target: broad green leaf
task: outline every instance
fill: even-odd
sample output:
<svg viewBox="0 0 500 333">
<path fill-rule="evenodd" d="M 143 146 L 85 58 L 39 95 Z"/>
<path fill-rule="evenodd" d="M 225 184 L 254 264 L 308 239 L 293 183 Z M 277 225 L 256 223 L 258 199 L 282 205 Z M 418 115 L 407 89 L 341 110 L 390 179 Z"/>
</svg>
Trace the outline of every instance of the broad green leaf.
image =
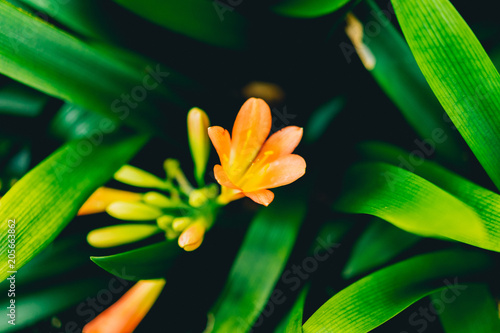
<svg viewBox="0 0 500 333">
<path fill-rule="evenodd" d="M 304 200 L 304 194 L 295 190 L 296 195 L 291 195 L 281 191 L 276 191 L 276 198 L 270 206 L 260 211 L 251 224 L 233 265 L 224 289 L 216 304 L 211 312 L 215 319 L 213 332 L 248 332 L 258 317 L 272 293 L 273 289 L 281 274 L 295 242 L 306 211 L 306 204 Z M 262 317 L 254 324 L 260 326 L 266 318 Z"/>
<path fill-rule="evenodd" d="M 378 24 L 378 34 L 368 33 L 363 35 L 364 48 L 370 51 L 375 59 L 373 68 L 367 68 L 381 88 L 399 109 L 408 122 L 423 139 L 432 141 L 439 156 L 456 161 L 460 159 L 462 152 L 459 143 L 461 139 L 456 131 L 452 130 L 449 123 L 443 119 L 445 112 L 426 81 L 403 37 L 390 22 L 390 18 L 385 17 L 381 8 L 377 6 L 375 2 L 370 0 L 365 6 L 360 5 L 357 9 L 359 9 L 361 23 L 350 19 L 352 29 L 346 28 L 346 31 L 354 31 L 348 35 L 352 38 L 356 38 L 358 29 L 366 28 L 368 24 Z M 354 47 L 349 45 L 344 47 L 340 46 L 344 54 L 350 57 Z M 441 131 L 438 142 L 435 141 L 436 131 Z M 440 140 L 445 135 L 446 139 Z M 390 11 L 384 10 L 390 15 Z"/>
<path fill-rule="evenodd" d="M 217 0 L 211 1 L 202 0 L 168 1 L 144 0 L 141 2 L 130 0 L 114 0 L 114 1 L 140 16 L 148 20 L 175 32 L 185 35 L 200 41 L 218 46 L 234 48 L 242 48 L 246 43 L 246 23 L 244 17 L 239 14 L 235 8 Z"/>
<path fill-rule="evenodd" d="M 140 280 L 162 278 L 178 257 L 184 252 L 175 241 L 166 241 L 114 255 L 98 257 L 91 257 L 92 261 L 110 273 L 127 280 L 131 280 L 136 281 Z"/>
<path fill-rule="evenodd" d="M 170 73 L 159 64 L 139 69 L 119 60 L 118 50 L 115 57 L 100 51 L 56 28 L 14 7 L 5 1 L 0 0 L 0 14 L 3 18 L 0 22 L 0 73 L 12 78 L 47 94 L 102 114 L 113 120 L 123 120 L 131 126 L 141 130 L 155 130 L 159 133 L 164 117 L 163 113 L 157 111 L 160 101 L 169 103 L 173 112 L 177 107 L 173 104 L 184 103 L 167 88 Z M 130 103 L 125 102 L 124 97 L 128 96 Z"/>
<path fill-rule="evenodd" d="M 0 89 L 0 114 L 5 114 L 28 117 L 34 117 L 39 115 L 48 101 L 48 97 L 41 93 L 18 83 L 14 82 Z"/>
<path fill-rule="evenodd" d="M 0 263 L 0 280 L 4 280 L 9 275 L 7 271 L 18 270 L 51 242 L 75 215 L 82 204 L 97 188 L 105 183 L 119 167 L 128 161 L 140 148 L 146 142 L 146 138 L 136 136 L 112 142 L 109 136 L 98 145 L 93 145 L 87 140 L 76 141 L 66 144 L 33 169 L 14 185 L 0 201 L 0 231 L 2 235 L 1 255 L 5 255 L 9 245 L 8 234 L 8 220 L 15 220 L 15 246 L 16 260 L 14 269 L 9 267 L 6 260 Z"/>
<path fill-rule="evenodd" d="M 345 99 L 341 96 L 338 96 L 324 104 L 314 111 L 309 120 L 305 129 L 304 138 L 307 143 L 312 143 L 320 138 L 326 131 L 328 127 L 337 114 L 343 109 L 346 103 Z"/>
<path fill-rule="evenodd" d="M 435 293 L 431 295 L 433 305 L 438 313 L 444 329 L 446 333 L 461 333 L 478 332 L 491 333 L 500 332 L 500 321 L 498 311 L 498 307 L 487 285 L 481 284 L 469 284 L 467 288 L 457 295 L 452 294 L 447 296 L 440 292 Z"/>
<path fill-rule="evenodd" d="M 88 137 L 99 136 L 100 128 L 105 128 L 107 132 L 115 132 L 119 127 L 120 123 L 105 117 L 100 114 L 89 111 L 75 105 L 69 103 L 65 103 L 52 119 L 50 126 L 50 131 L 57 137 L 64 140 L 73 140 Z"/>
<path fill-rule="evenodd" d="M 414 161 L 413 154 L 386 144 L 376 143 L 368 143 L 361 146 L 361 150 L 363 155 L 366 159 L 388 163 L 407 169 L 453 195 L 473 209 L 481 219 L 488 235 L 482 247 L 492 249 L 498 249 L 500 242 L 500 202 L 500 197 L 499 195 L 455 174 L 433 162 L 415 159 L 420 163 L 415 164 L 410 161 Z"/>
<path fill-rule="evenodd" d="M 492 260 L 483 253 L 458 250 L 448 250 L 417 256 L 375 272 L 352 284 L 335 295 L 319 308 L 307 321 L 303 327 L 304 333 L 333 332 L 366 333 L 387 321 L 418 300 L 438 290 L 445 288 L 452 288 L 461 291 L 463 275 L 479 272 L 484 272 L 492 265 Z"/>
<path fill-rule="evenodd" d="M 20 292 L 16 293 L 15 302 L 16 318 L 15 325 L 8 324 L 9 317 L 4 315 L 0 324 L 0 332 L 13 332 L 29 326 L 49 316 L 54 315 L 79 302 L 84 300 L 91 295 L 95 295 L 99 290 L 106 287 L 108 283 L 95 279 L 85 279 L 54 287 L 49 288 L 33 293 Z M 6 297 L 2 297 L 3 300 L 0 306 L 4 309 L 4 313 L 9 311 L 5 309 L 10 305 L 9 301 Z"/>
<path fill-rule="evenodd" d="M 277 4 L 272 6 L 272 10 L 281 15 L 293 17 L 306 18 L 312 18 L 329 14 L 341 8 L 351 0 L 280 0 Z"/>
<path fill-rule="evenodd" d="M 448 0 L 392 0 L 399 23 L 418 64 L 429 84 L 449 116 L 475 155 L 497 187 L 500 187 L 500 116 L 498 112 L 500 108 L 500 76 L 478 40 L 460 15 Z"/>
<path fill-rule="evenodd" d="M 375 218 L 366 229 L 356 242 L 352 250 L 351 255 L 342 273 L 343 277 L 348 279 L 371 270 L 386 263 L 404 251 L 416 244 L 421 238 L 411 233 L 406 232 L 390 224 Z"/>
<path fill-rule="evenodd" d="M 499 225 L 495 222 L 482 220 L 478 212 L 456 197 L 435 185 L 429 181 L 408 171 L 386 163 L 370 163 L 358 164 L 351 168 L 347 176 L 346 188 L 334 208 L 349 213 L 357 213 L 370 214 L 381 218 L 404 230 L 425 237 L 447 238 L 494 251 L 500 251 Z"/>
</svg>

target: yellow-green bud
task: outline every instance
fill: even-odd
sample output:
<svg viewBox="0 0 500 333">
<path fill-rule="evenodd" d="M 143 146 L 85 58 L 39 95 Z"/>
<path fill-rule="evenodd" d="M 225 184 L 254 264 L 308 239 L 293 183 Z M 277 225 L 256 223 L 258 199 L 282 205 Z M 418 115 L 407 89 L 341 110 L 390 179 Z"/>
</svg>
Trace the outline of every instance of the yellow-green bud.
<svg viewBox="0 0 500 333">
<path fill-rule="evenodd" d="M 188 217 L 178 217 L 180 218 L 175 218 L 172 224 L 172 229 L 175 231 L 179 232 L 185 229 L 192 221 L 192 219 Z"/>
<path fill-rule="evenodd" d="M 147 192 L 143 197 L 143 201 L 148 204 L 149 204 L 162 208 L 168 208 L 174 206 L 174 205 L 171 200 L 166 196 L 160 193 L 156 192 Z"/>
<path fill-rule="evenodd" d="M 154 175 L 139 168 L 128 165 L 123 165 L 114 175 L 114 179 L 123 183 L 134 186 L 150 188 L 165 188 L 166 186 L 164 181 L 158 177 Z"/>
<path fill-rule="evenodd" d="M 208 128 L 210 125 L 209 119 L 205 112 L 198 108 L 192 108 L 189 112 L 187 117 L 188 133 L 189 144 L 195 168 L 195 177 L 199 185 L 203 187 L 204 181 L 204 176 L 209 155 L 210 149 L 210 141 L 208 135 Z"/>
<path fill-rule="evenodd" d="M 161 210 L 153 206 L 147 205 L 143 203 L 135 202 L 115 202 L 106 207 L 106 212 L 110 215 L 118 219 L 135 221 L 154 220 L 161 216 L 163 214 Z"/>
<path fill-rule="evenodd" d="M 164 167 L 167 177 L 168 180 L 171 180 L 175 178 L 180 168 L 180 164 L 178 160 L 169 158 L 164 161 Z"/>
<path fill-rule="evenodd" d="M 174 217 L 169 215 L 163 215 L 157 219 L 157 223 L 158 227 L 164 230 L 166 230 L 170 228 L 174 219 Z"/>
<path fill-rule="evenodd" d="M 200 207 L 207 202 L 208 199 L 204 190 L 202 189 L 194 189 L 189 195 L 189 204 L 193 207 Z"/>
<path fill-rule="evenodd" d="M 96 229 L 90 232 L 87 237 L 87 240 L 90 245 L 100 248 L 112 247 L 139 241 L 155 234 L 161 230 L 156 225 L 138 224 L 123 224 L 121 225 L 117 225 Z"/>
</svg>

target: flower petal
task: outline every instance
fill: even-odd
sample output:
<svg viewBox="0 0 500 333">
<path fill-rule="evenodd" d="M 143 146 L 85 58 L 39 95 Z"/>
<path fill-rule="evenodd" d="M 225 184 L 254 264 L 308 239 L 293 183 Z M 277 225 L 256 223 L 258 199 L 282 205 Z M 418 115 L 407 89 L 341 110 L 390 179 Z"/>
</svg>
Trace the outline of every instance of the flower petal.
<svg viewBox="0 0 500 333">
<path fill-rule="evenodd" d="M 269 138 L 264 144 L 262 148 L 254 162 L 254 165 L 265 163 L 270 163 L 282 156 L 287 155 L 292 153 L 299 143 L 302 137 L 303 133 L 303 129 L 299 127 L 295 126 L 288 126 L 273 134 Z"/>
<path fill-rule="evenodd" d="M 114 333 L 133 332 L 152 306 L 163 289 L 165 284 L 165 279 L 158 279 L 156 280 L 142 280 L 138 282 L 115 303 L 86 325 L 83 329 L 83 333 Z"/>
<path fill-rule="evenodd" d="M 214 175 L 217 181 L 220 185 L 234 189 L 238 189 L 238 187 L 233 184 L 229 178 L 221 165 L 215 165 L 214 168 Z"/>
<path fill-rule="evenodd" d="M 256 157 L 269 134 L 272 123 L 272 118 L 270 108 L 262 99 L 250 98 L 242 106 L 236 118 L 232 132 L 232 138 L 231 151 L 229 159 L 229 168 L 225 168 L 231 178 L 235 182 L 242 177 Z"/>
<path fill-rule="evenodd" d="M 287 185 L 293 182 L 305 174 L 306 162 L 301 156 L 293 154 L 283 156 L 255 171 L 246 183 L 240 186 L 245 193 Z"/>
<path fill-rule="evenodd" d="M 245 192 L 244 194 L 255 202 L 262 205 L 267 206 L 273 201 L 274 197 L 274 193 L 271 191 L 264 189 L 265 190 L 261 190 L 252 192 Z"/>
<path fill-rule="evenodd" d="M 228 131 L 221 127 L 217 126 L 213 126 L 208 128 L 208 134 L 219 156 L 222 165 L 226 168 L 229 161 L 230 152 L 231 148 L 231 139 Z"/>
</svg>

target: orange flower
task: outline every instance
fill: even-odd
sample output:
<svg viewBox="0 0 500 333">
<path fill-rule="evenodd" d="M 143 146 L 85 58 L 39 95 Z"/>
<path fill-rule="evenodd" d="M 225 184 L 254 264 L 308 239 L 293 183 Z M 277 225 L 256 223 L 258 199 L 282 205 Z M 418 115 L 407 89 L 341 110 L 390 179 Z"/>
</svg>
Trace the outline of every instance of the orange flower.
<svg viewBox="0 0 500 333">
<path fill-rule="evenodd" d="M 272 124 L 272 115 L 269 107 L 262 99 L 250 98 L 242 106 L 236 118 L 232 132 L 232 138 L 226 129 L 216 126 L 208 128 L 209 136 L 219 156 L 221 164 L 214 167 L 215 178 L 222 187 L 222 192 L 219 200 L 224 203 L 246 196 L 258 203 L 267 206 L 274 200 L 274 194 L 268 189 L 290 184 L 305 174 L 306 163 L 303 158 L 295 154 L 291 154 L 301 140 L 303 132 L 302 128 L 294 126 L 289 126 L 275 133 L 268 138 Z"/>
<path fill-rule="evenodd" d="M 158 279 L 156 280 L 142 280 L 138 282 L 115 303 L 96 317 L 83 328 L 83 333 L 132 333 L 150 309 L 163 289 L 165 284 L 165 279 Z"/>
</svg>

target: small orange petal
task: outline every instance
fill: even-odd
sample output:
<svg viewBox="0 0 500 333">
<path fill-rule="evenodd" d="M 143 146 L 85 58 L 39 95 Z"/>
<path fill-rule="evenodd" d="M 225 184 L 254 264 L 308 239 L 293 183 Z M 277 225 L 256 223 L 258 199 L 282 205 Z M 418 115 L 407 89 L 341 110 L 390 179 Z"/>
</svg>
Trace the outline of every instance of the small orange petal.
<svg viewBox="0 0 500 333">
<path fill-rule="evenodd" d="M 233 184 L 227 175 L 222 166 L 218 165 L 214 165 L 214 175 L 218 183 L 223 186 L 235 189 L 239 188 Z"/>
<path fill-rule="evenodd" d="M 83 333 L 116 333 L 133 332 L 155 302 L 164 287 L 165 283 L 165 279 L 158 279 L 156 280 L 142 280 L 138 282 L 115 303 L 96 317 L 83 328 Z"/>
<path fill-rule="evenodd" d="M 269 134 L 272 123 L 271 111 L 269 107 L 262 99 L 250 98 L 242 106 L 236 118 L 232 132 L 232 138 L 231 151 L 229 159 L 229 168 L 224 169 L 230 173 L 231 178 L 235 182 L 242 177 L 258 154 L 261 148 Z"/>
<path fill-rule="evenodd" d="M 245 193 L 287 185 L 293 182 L 305 174 L 306 162 L 300 155 L 290 154 L 281 157 L 269 164 L 266 164 L 263 168 L 256 170 L 247 183 L 241 186 L 242 189 Z"/>
<path fill-rule="evenodd" d="M 228 131 L 221 127 L 217 126 L 213 126 L 208 128 L 208 134 L 210 139 L 216 150 L 222 165 L 226 167 L 229 160 L 231 145 L 231 139 Z"/>
<path fill-rule="evenodd" d="M 274 197 L 274 193 L 271 191 L 264 189 L 265 190 L 261 190 L 252 192 L 245 192 L 244 194 L 255 202 L 262 205 L 267 206 L 273 201 Z"/>
<path fill-rule="evenodd" d="M 142 195 L 138 193 L 120 190 L 104 187 L 100 187 L 91 195 L 83 205 L 78 212 L 78 216 L 104 212 L 107 206 L 116 201 L 120 201 L 133 202 L 141 200 Z"/>
</svg>

